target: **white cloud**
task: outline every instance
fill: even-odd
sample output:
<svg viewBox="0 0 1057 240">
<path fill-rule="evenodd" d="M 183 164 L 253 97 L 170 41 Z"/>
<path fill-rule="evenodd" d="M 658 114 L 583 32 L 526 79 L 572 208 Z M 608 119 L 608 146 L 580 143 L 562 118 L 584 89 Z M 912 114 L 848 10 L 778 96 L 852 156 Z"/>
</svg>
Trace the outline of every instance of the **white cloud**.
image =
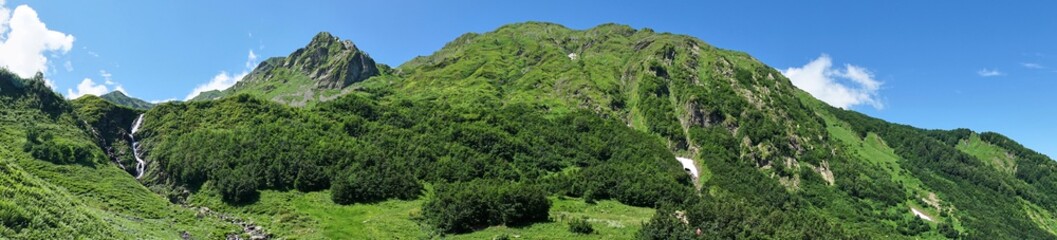
<svg viewBox="0 0 1057 240">
<path fill-rule="evenodd" d="M 166 102 L 178 101 L 176 100 L 178 99 L 172 98 L 168 99 L 160 100 L 152 100 L 148 102 L 155 104 L 158 104 Z"/>
<path fill-rule="evenodd" d="M 67 72 L 70 72 L 74 70 L 73 66 L 71 61 L 67 60 L 64 64 L 64 68 L 65 68 Z"/>
<path fill-rule="evenodd" d="M 204 92 L 214 90 L 223 90 L 232 86 L 248 74 L 257 63 L 258 56 L 251 50 L 250 50 L 247 57 L 247 61 L 245 63 L 245 68 L 241 73 L 235 74 L 230 74 L 226 71 L 222 71 L 216 75 L 207 83 L 196 86 L 191 93 L 186 96 L 184 100 L 189 100 Z"/>
<path fill-rule="evenodd" d="M 1021 63 L 1022 66 L 1026 68 L 1035 69 L 1045 69 L 1046 67 L 1036 63 Z"/>
<path fill-rule="evenodd" d="M 68 89 L 66 97 L 69 99 L 75 99 L 87 94 L 99 96 L 109 92 L 108 87 L 105 85 L 95 83 L 91 78 L 85 78 L 81 83 L 77 85 L 76 92 L 72 89 Z"/>
<path fill-rule="evenodd" d="M 45 85 L 53 90 L 56 90 L 57 92 L 57 89 L 55 89 L 55 82 L 52 80 L 48 78 L 43 78 Z"/>
<path fill-rule="evenodd" d="M 978 75 L 982 77 L 986 77 L 1001 76 L 1005 74 L 996 69 L 989 69 L 985 68 L 978 71 L 977 72 Z"/>
<path fill-rule="evenodd" d="M 258 55 L 257 55 L 252 51 L 254 50 L 250 50 L 247 59 L 246 64 L 246 68 L 248 69 L 252 69 L 257 63 Z"/>
<path fill-rule="evenodd" d="M 104 79 L 104 83 L 108 85 L 113 85 L 116 83 L 111 80 L 112 75 L 113 74 L 111 74 L 105 70 L 100 70 L 100 77 L 101 75 Z"/>
<path fill-rule="evenodd" d="M 815 97 L 833 106 L 846 109 L 853 106 L 865 104 L 872 105 L 876 110 L 884 107 L 879 98 L 878 93 L 883 82 L 876 80 L 872 72 L 865 68 L 849 64 L 845 64 L 843 69 L 834 67 L 831 59 L 828 55 L 824 54 L 800 68 L 792 67 L 781 72 L 790 79 L 795 86 L 806 91 Z"/>
<path fill-rule="evenodd" d="M 20 5 L 12 11 L 4 6 L 4 2 L 0 1 L 0 57 L 0 65 L 23 78 L 32 77 L 37 72 L 48 72 L 48 60 L 44 53 L 49 52 L 58 52 L 64 54 L 68 52 L 72 47 L 74 40 L 73 36 L 49 29 L 39 18 L 35 10 L 26 5 Z"/>
<path fill-rule="evenodd" d="M 225 71 L 223 71 L 218 74 L 209 82 L 205 84 L 200 85 L 194 88 L 192 92 L 184 99 L 189 100 L 204 92 L 214 90 L 221 90 L 226 89 L 232 86 L 249 73 L 245 71 L 237 75 L 233 75 L 229 74 Z"/>
</svg>

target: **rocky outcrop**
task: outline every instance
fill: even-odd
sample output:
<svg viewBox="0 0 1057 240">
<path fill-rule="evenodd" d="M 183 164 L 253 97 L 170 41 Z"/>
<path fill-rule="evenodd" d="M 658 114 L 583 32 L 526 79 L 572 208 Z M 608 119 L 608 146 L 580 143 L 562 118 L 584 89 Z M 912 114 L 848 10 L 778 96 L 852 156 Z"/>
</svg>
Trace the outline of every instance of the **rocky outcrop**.
<svg viewBox="0 0 1057 240">
<path fill-rule="evenodd" d="M 378 67 L 374 60 L 349 40 L 342 40 L 326 32 L 321 32 L 315 36 L 307 46 L 299 49 L 286 57 L 271 58 L 263 62 L 244 79 L 247 83 L 271 80 L 276 77 L 277 69 L 286 69 L 297 72 L 314 80 L 316 89 L 340 89 L 352 84 L 380 74 Z"/>
<path fill-rule="evenodd" d="M 232 216 L 214 211 L 207 207 L 197 207 L 197 218 L 214 217 L 224 221 L 229 222 L 241 228 L 242 233 L 231 233 L 227 234 L 225 239 L 232 240 L 244 240 L 248 239 L 255 240 L 260 240 L 271 239 L 272 235 L 266 231 L 263 227 L 255 224 L 251 221 L 246 221 L 237 217 Z M 190 238 L 189 233 L 183 238 L 187 239 Z"/>
</svg>

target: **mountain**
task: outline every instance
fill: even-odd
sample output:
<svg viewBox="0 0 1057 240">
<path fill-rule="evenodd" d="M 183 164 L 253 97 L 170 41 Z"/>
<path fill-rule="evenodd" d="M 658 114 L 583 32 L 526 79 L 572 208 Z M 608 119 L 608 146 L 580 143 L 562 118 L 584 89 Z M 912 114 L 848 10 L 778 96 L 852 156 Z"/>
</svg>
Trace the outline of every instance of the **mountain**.
<svg viewBox="0 0 1057 240">
<path fill-rule="evenodd" d="M 196 101 L 163 104 L 145 111 L 121 107 L 91 96 L 67 103 L 33 80 L 17 79 L 12 86 L 0 85 L 6 118 L 3 136 L 6 153 L 21 156 L 17 164 L 57 192 L 53 198 L 84 205 L 86 214 L 140 214 L 143 207 L 101 208 L 99 203 L 144 203 L 171 211 L 173 215 L 137 215 L 152 221 L 94 223 L 104 230 L 174 222 L 194 236 L 220 236 L 212 233 L 266 236 L 258 225 L 232 230 L 225 225 L 181 221 L 189 210 L 209 221 L 218 221 L 213 214 L 258 223 L 274 237 L 345 239 L 463 238 L 488 239 L 515 236 L 536 239 L 690 239 L 713 238 L 811 239 L 944 239 L 1051 239 L 1057 237 L 1057 162 L 997 133 L 961 129 L 931 130 L 891 123 L 856 112 L 834 108 L 795 87 L 783 74 L 745 53 L 717 48 L 695 37 L 608 24 L 578 31 L 553 23 L 528 22 L 506 25 L 487 33 L 465 33 L 429 56 L 417 57 L 393 69 L 377 63 L 350 42 L 323 33 L 287 57 L 270 58 L 230 89 L 202 94 Z M 65 176 L 72 170 L 108 177 L 135 190 L 121 196 L 108 191 L 114 184 L 68 180 L 88 176 Z M 7 235 L 30 215 L 0 216 Z M 46 237 L 59 231 L 42 228 L 39 235 L 13 235 L 17 238 Z M 145 170 L 127 168 L 138 158 L 145 161 Z M 150 233 L 172 237 L 175 228 Z"/>
<path fill-rule="evenodd" d="M 221 238 L 225 232 L 234 231 L 236 225 L 209 218 L 197 219 L 195 211 L 174 205 L 152 192 L 111 161 L 95 141 L 98 131 L 81 119 L 114 116 L 109 114 L 86 116 L 80 114 L 94 111 L 76 111 L 73 106 L 45 85 L 42 77 L 23 79 L 5 70 L 0 70 L 0 130 L 0 182 L 0 238 L 17 239 L 60 239 L 64 238 L 129 239 L 141 238 L 176 239 L 182 235 L 206 238 Z M 103 105 L 113 105 L 93 96 L 80 101 L 95 101 Z"/>
<path fill-rule="evenodd" d="M 123 92 L 119 91 L 114 91 L 100 96 L 103 99 L 117 105 L 140 110 L 146 110 L 151 108 L 156 105 L 143 100 L 127 96 Z"/>
<path fill-rule="evenodd" d="M 345 88 L 369 78 L 383 74 L 389 67 L 378 64 L 365 52 L 361 50 L 349 40 L 341 40 L 326 32 L 322 32 L 313 37 L 308 45 L 295 51 L 286 57 L 273 57 L 262 62 L 251 72 L 231 88 L 218 92 L 201 93 L 195 100 L 208 100 L 243 93 L 255 94 L 276 101 L 296 106 L 302 106 L 308 103 L 332 98 L 349 92 Z"/>
</svg>

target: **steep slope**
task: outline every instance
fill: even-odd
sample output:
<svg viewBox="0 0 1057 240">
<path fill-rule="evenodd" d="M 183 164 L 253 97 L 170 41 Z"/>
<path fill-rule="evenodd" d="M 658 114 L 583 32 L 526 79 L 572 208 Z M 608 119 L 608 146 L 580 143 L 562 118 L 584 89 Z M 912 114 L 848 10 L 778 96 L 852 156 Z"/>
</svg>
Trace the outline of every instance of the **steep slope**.
<svg viewBox="0 0 1057 240">
<path fill-rule="evenodd" d="M 416 58 L 398 68 L 406 80 L 398 81 L 393 88 L 416 99 L 437 99 L 471 107 L 489 101 L 503 104 L 520 103 L 535 105 L 560 113 L 577 109 L 588 109 L 601 115 L 617 119 L 636 129 L 656 134 L 667 139 L 669 148 L 676 151 L 688 150 L 692 156 L 699 150 L 691 136 L 711 128 L 726 128 L 751 151 L 736 153 L 752 155 L 759 166 L 771 165 L 791 157 L 817 165 L 821 159 L 806 159 L 811 152 L 826 152 L 821 120 L 810 113 L 795 96 L 797 89 L 777 71 L 742 53 L 718 49 L 690 36 L 654 32 L 648 29 L 636 30 L 620 25 L 604 25 L 582 31 L 571 30 L 556 24 L 540 23 L 524 23 L 504 26 L 491 33 L 463 35 L 431 56 Z"/>
<path fill-rule="evenodd" d="M 357 55 L 331 49 L 350 49 L 330 36 L 319 37 L 289 57 L 268 59 L 235 88 L 203 95 L 250 94 L 207 103 L 176 104 L 148 112 L 144 135 L 152 165 L 146 181 L 180 192 L 192 191 L 187 201 L 226 210 L 284 208 L 255 202 L 261 189 L 283 197 L 291 187 L 311 192 L 329 186 L 334 203 L 418 198 L 417 185 L 362 172 L 384 173 L 438 185 L 422 202 L 423 221 L 443 232 L 460 232 L 498 223 L 486 222 L 463 225 L 436 212 L 466 204 L 455 199 L 488 199 L 478 194 L 542 185 L 547 195 L 617 200 L 628 205 L 662 207 L 637 236 L 644 239 L 691 237 L 698 228 L 713 236 L 759 238 L 1052 238 L 1054 209 L 1052 162 L 993 134 L 967 134 L 963 131 L 929 131 L 893 124 L 829 106 L 797 88 L 779 72 L 743 53 L 719 49 L 692 37 L 608 24 L 585 30 L 572 30 L 556 24 L 530 22 L 503 26 L 493 32 L 464 34 L 430 56 L 417 57 L 390 72 L 351 74 L 335 79 L 333 73 L 348 70 L 349 64 L 318 64 Z M 679 166 L 674 156 L 692 158 L 702 177 L 692 181 L 701 195 L 677 195 L 670 191 L 683 188 L 688 175 L 646 177 L 649 171 L 667 172 Z M 281 96 L 295 89 L 319 89 L 344 95 L 329 103 L 316 95 L 292 102 Z M 593 165 L 615 160 L 631 146 L 652 146 L 640 150 L 651 154 L 617 165 Z M 595 137 L 599 130 L 621 134 L 592 140 L 551 133 L 568 132 Z M 372 184 L 396 188 L 381 194 L 358 188 Z M 260 97 L 305 108 L 291 108 L 254 99 Z M 548 143 L 584 143 L 586 150 Z M 342 198 L 349 191 L 360 192 L 369 198 Z M 280 223 L 277 228 L 292 231 L 306 227 Z M 256 212 L 249 215 L 267 220 L 278 216 Z M 635 139 L 630 142 L 610 142 L 621 136 Z M 631 128 L 647 137 L 622 133 Z M 282 124 L 287 128 L 273 128 L 264 123 Z M 333 207 L 322 203 L 311 203 L 324 209 Z M 465 206 L 489 206 L 486 201 Z M 495 179 L 514 182 L 509 187 Z"/>
<path fill-rule="evenodd" d="M 531 239 L 567 235 L 547 231 L 574 222 L 560 206 L 602 204 L 638 214 L 653 214 L 636 236 L 642 239 L 744 238 L 756 239 L 857 239 L 892 238 L 1044 239 L 1057 237 L 1057 163 L 996 133 L 976 133 L 969 130 L 926 130 L 892 123 L 829 106 L 795 87 L 782 74 L 744 53 L 715 48 L 693 37 L 611 24 L 576 31 L 556 24 L 531 22 L 503 26 L 492 32 L 464 34 L 430 56 L 418 57 L 393 70 L 377 64 L 353 44 L 323 33 L 288 57 L 268 59 L 232 89 L 200 94 L 201 101 L 164 104 L 144 112 L 142 128 L 135 134 L 148 167 L 142 182 L 174 202 L 213 209 L 259 222 L 283 236 L 317 238 L 473 238 L 496 232 L 513 232 Z M 70 105 L 50 95 L 40 83 L 32 83 L 34 91 L 4 92 L 14 128 L 5 128 L 5 146 L 23 146 L 15 167 L 57 190 L 40 190 L 53 199 L 71 199 L 91 225 L 93 212 L 104 220 L 120 215 L 150 216 L 144 225 L 173 222 L 198 234 L 220 230 L 186 222 L 186 213 L 162 203 L 103 157 L 124 165 L 130 162 L 126 146 L 133 119 L 142 112 L 86 96 Z M 122 186 L 130 196 L 70 179 L 82 179 Z M 684 172 L 676 157 L 692 159 L 701 177 L 695 178 Z M 4 226 L 24 228 L 23 214 L 14 212 Z M 20 88 L 29 80 L 18 80 L 0 90 Z M 635 215 L 620 218 L 643 219 L 651 216 Z M 146 232 L 165 237 L 173 232 Z M 596 224 L 607 216 L 592 215 Z M 656 208 L 642 212 L 631 206 Z M 119 226 L 142 226 L 121 221 Z"/>
<path fill-rule="evenodd" d="M 273 57 L 262 62 L 251 72 L 231 88 L 218 92 L 209 92 L 198 95 L 194 100 L 208 100 L 243 93 L 259 95 L 267 99 L 295 106 L 300 106 L 330 99 L 349 92 L 343 90 L 353 84 L 384 73 L 388 67 L 380 66 L 365 52 L 359 49 L 350 40 L 341 40 L 324 31 L 314 36 L 308 45 L 295 51 L 286 57 Z"/>
<path fill-rule="evenodd" d="M 183 234 L 205 238 L 219 238 L 232 227 L 214 220 L 196 218 L 194 212 L 172 205 L 143 186 L 125 172 L 111 164 L 102 150 L 93 142 L 91 127 L 82 121 L 72 106 L 45 86 L 40 77 L 33 79 L 22 79 L 4 70 L 0 70 L 0 156 L 0 180 L 5 183 L 0 185 L 0 237 L 19 239 L 51 239 L 72 237 L 118 239 L 153 238 L 177 239 Z"/>
<path fill-rule="evenodd" d="M 90 127 L 89 134 L 99 148 L 120 168 L 134 175 L 136 174 L 135 169 L 136 160 L 134 158 L 130 136 L 133 122 L 143 110 L 137 110 L 108 101 L 103 98 L 90 95 L 86 95 L 71 101 L 74 111 L 81 120 Z"/>
<path fill-rule="evenodd" d="M 312 219 L 310 214 L 290 212 L 278 217 L 275 211 L 257 212 L 261 209 L 291 209 L 286 205 L 260 205 L 277 203 L 270 196 L 293 196 L 293 190 L 310 193 L 321 191 L 331 196 L 329 201 L 309 203 L 320 208 L 339 209 L 348 204 L 371 204 L 384 201 L 417 200 L 423 222 L 437 227 L 437 233 L 459 233 L 494 225 L 510 225 L 546 222 L 551 202 L 546 196 L 553 194 L 599 200 L 614 199 L 626 205 L 656 206 L 664 202 L 680 202 L 692 195 L 691 181 L 671 155 L 657 139 L 588 113 L 576 112 L 551 120 L 536 110 L 516 105 L 456 112 L 444 103 L 397 101 L 391 102 L 352 94 L 309 108 L 295 108 L 241 94 L 216 101 L 165 104 L 147 111 L 141 135 L 151 167 L 143 179 L 154 187 L 172 189 L 170 198 L 180 202 L 228 211 L 242 212 L 258 208 L 246 216 L 263 220 L 278 218 Z M 275 222 L 267 226 L 285 234 L 323 222 Z M 416 217 L 403 214 L 389 218 L 409 222 Z M 452 213 L 461 209 L 476 211 L 467 216 Z M 373 229 L 373 231 L 398 232 L 408 229 Z M 361 217 L 350 214 L 332 221 Z M 356 222 L 347 227 L 362 227 L 367 222 Z M 453 207 L 435 201 L 466 205 Z M 427 196 L 450 196 L 441 199 Z"/>
<path fill-rule="evenodd" d="M 1044 176 L 1031 177 L 1031 182 L 1002 175 L 1009 168 L 979 168 L 980 157 L 959 153 L 953 144 L 944 145 L 925 131 L 861 117 L 833 109 L 792 86 L 790 82 L 775 70 L 744 54 L 717 49 L 689 36 L 656 33 L 611 24 L 577 32 L 559 25 L 535 22 L 504 26 L 487 34 L 465 34 L 430 56 L 416 58 L 396 69 L 402 78 L 380 88 L 392 88 L 395 94 L 412 99 L 453 103 L 458 108 L 472 109 L 493 104 L 528 104 L 560 114 L 571 109 L 588 109 L 600 115 L 620 120 L 636 129 L 665 138 L 669 149 L 679 155 L 695 157 L 704 168 L 717 174 L 703 182 L 714 201 L 684 207 L 697 210 L 688 214 L 727 215 L 715 209 L 744 207 L 728 203 L 745 199 L 756 204 L 759 216 L 784 227 L 810 227 L 804 223 L 816 223 L 838 230 L 838 233 L 770 233 L 770 228 L 755 229 L 753 235 L 796 237 L 839 233 L 841 229 L 885 235 L 1010 238 L 1054 237 L 1041 229 L 1052 228 L 1032 219 L 1053 215 L 1047 211 L 1026 213 L 1053 206 L 1049 199 L 1055 194 L 1037 181 Z M 718 222 L 745 221 L 746 224 L 756 218 L 751 215 L 722 220 L 714 217 L 690 221 L 690 226 L 713 226 Z M 664 224 L 664 212 L 659 223 L 646 229 L 644 237 Z M 744 236 L 734 232 L 712 228 L 708 231 Z M 766 214 L 769 211 L 792 212 L 776 216 Z M 1005 204 L 996 207 L 983 199 Z M 840 225 L 826 220 L 844 220 Z M 1039 164 L 1052 164 L 1052 161 L 1036 161 Z"/>
<path fill-rule="evenodd" d="M 140 110 L 146 110 L 151 108 L 156 105 L 143 100 L 131 97 L 126 95 L 120 91 L 114 91 L 98 97 L 117 105 Z"/>
<path fill-rule="evenodd" d="M 969 238 L 989 238 L 1028 239 L 1053 237 L 1053 222 L 1043 220 L 1042 216 L 1053 216 L 1055 194 L 1052 180 L 1057 176 L 1052 169 L 1057 169 L 1057 163 L 1046 157 L 1031 151 L 1002 149 L 1006 147 L 1014 149 L 1020 145 L 1012 145 L 1012 141 L 993 133 L 984 133 L 991 142 L 1004 143 L 1003 148 L 996 148 L 994 143 L 982 146 L 958 146 L 972 140 L 978 134 L 964 129 L 950 131 L 932 130 L 928 131 L 904 125 L 894 124 L 853 112 L 828 107 L 828 113 L 848 124 L 856 137 L 876 136 L 893 149 L 892 153 L 900 158 L 898 162 L 903 169 L 921 183 L 920 187 L 932 192 L 926 195 L 919 192 L 915 195 L 920 207 L 936 212 L 933 216 L 941 216 L 948 225 L 960 226 L 962 236 Z M 1017 175 L 1011 175 L 1008 170 L 995 163 L 996 159 L 981 158 L 990 155 L 989 151 L 1006 151 L 1015 152 L 1012 157 L 1025 156 L 1024 160 L 1017 160 Z M 950 237 L 958 234 L 943 234 Z"/>
</svg>

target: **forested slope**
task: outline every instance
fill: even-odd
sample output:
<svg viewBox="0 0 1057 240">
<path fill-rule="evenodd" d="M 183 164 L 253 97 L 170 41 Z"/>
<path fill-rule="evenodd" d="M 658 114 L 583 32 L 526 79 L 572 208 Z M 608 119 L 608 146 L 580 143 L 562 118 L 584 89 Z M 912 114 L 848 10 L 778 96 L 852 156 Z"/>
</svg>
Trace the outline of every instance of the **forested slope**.
<svg viewBox="0 0 1057 240">
<path fill-rule="evenodd" d="M 512 235 L 530 238 L 759 239 L 867 239 L 884 238 L 1051 239 L 1057 237 L 1057 163 L 997 133 L 979 133 L 968 130 L 928 130 L 887 122 L 852 111 L 833 108 L 798 89 L 781 73 L 744 53 L 720 49 L 693 37 L 611 24 L 576 31 L 556 24 L 531 22 L 507 25 L 490 32 L 464 34 L 431 55 L 419 57 L 392 69 L 376 62 L 349 41 L 323 33 L 287 57 L 268 59 L 232 89 L 201 94 L 195 101 L 162 103 L 146 111 L 121 107 L 93 96 L 66 102 L 45 88 L 39 80 L 13 79 L 1 87 L 5 146 L 3 171 L 20 172 L 7 178 L 39 193 L 47 202 L 18 197 L 0 204 L 5 237 L 26 238 L 56 234 L 52 228 L 26 228 L 28 211 L 65 207 L 82 226 L 43 213 L 36 218 L 90 234 L 115 234 L 119 238 L 134 238 L 142 231 L 166 239 L 178 231 L 152 231 L 165 223 L 199 236 L 216 236 L 233 232 L 224 225 L 188 220 L 194 215 L 176 205 L 203 207 L 256 221 L 280 237 L 327 238 L 488 238 Z M 147 172 L 138 182 L 133 178 L 132 136 L 138 141 Z M 674 158 L 692 158 L 702 175 L 693 178 Z M 133 122 L 142 114 L 142 126 L 131 136 Z M 113 220 L 118 215 L 147 221 Z M 24 204 L 33 208 L 5 207 Z"/>
<path fill-rule="evenodd" d="M 0 159 L 0 204 L 0 236 L 21 239 L 54 239 L 71 237 L 132 239 L 137 238 L 179 238 L 182 233 L 204 238 L 218 238 L 234 227 L 209 219 L 196 219 L 194 212 L 176 206 L 151 192 L 127 173 L 113 164 L 91 134 L 96 131 L 82 119 L 98 118 L 98 115 L 81 117 L 81 112 L 75 111 L 72 105 L 46 87 L 41 77 L 22 79 L 5 70 L 0 70 Z"/>
</svg>

